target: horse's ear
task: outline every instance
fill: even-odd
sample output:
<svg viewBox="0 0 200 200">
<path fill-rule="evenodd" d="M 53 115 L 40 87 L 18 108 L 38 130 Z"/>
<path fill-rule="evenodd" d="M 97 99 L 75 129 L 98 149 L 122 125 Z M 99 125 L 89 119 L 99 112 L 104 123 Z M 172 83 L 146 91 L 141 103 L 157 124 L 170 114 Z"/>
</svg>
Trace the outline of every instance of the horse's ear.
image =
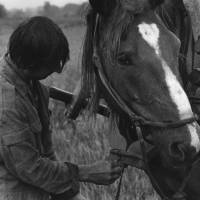
<svg viewBox="0 0 200 200">
<path fill-rule="evenodd" d="M 150 3 L 152 8 L 154 9 L 155 8 L 163 3 L 164 3 L 165 0 L 149 0 Z"/>
<path fill-rule="evenodd" d="M 116 0 L 89 0 L 90 3 L 92 7 L 95 11 L 101 15 L 106 16 L 108 16 L 115 7 L 116 5 Z"/>
</svg>

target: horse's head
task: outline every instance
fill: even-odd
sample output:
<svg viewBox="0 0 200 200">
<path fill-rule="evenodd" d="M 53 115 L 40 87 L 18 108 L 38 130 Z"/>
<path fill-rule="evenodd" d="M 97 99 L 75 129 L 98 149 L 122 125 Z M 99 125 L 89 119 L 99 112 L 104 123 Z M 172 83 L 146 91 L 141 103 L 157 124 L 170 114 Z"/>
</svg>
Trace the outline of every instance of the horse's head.
<svg viewBox="0 0 200 200">
<path fill-rule="evenodd" d="M 200 151 L 200 129 L 196 121 L 191 120 L 194 116 L 188 99 L 183 89 L 178 67 L 178 63 L 180 43 L 179 39 L 165 27 L 159 17 L 154 13 L 155 7 L 164 1 L 160 0 L 90 0 L 93 9 L 88 16 L 88 29 L 85 46 L 84 71 L 85 75 L 83 80 L 89 82 L 88 87 L 92 87 L 93 91 L 100 87 L 104 97 L 111 108 L 126 114 L 132 112 L 144 122 L 144 133 L 151 133 L 154 142 L 160 152 L 162 162 L 173 170 L 191 163 L 193 158 Z M 96 54 L 98 59 L 95 68 L 91 58 Z M 175 124 L 175 126 L 170 126 L 170 124 Z"/>
</svg>

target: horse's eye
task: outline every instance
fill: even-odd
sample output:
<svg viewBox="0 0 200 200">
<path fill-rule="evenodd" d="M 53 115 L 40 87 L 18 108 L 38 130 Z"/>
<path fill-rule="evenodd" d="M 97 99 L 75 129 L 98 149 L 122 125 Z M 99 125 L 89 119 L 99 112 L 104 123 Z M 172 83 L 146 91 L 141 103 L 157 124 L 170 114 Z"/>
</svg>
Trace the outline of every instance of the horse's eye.
<svg viewBox="0 0 200 200">
<path fill-rule="evenodd" d="M 130 55 L 125 54 L 121 54 L 118 56 L 118 60 L 119 64 L 124 65 L 132 65 L 132 61 Z"/>
</svg>

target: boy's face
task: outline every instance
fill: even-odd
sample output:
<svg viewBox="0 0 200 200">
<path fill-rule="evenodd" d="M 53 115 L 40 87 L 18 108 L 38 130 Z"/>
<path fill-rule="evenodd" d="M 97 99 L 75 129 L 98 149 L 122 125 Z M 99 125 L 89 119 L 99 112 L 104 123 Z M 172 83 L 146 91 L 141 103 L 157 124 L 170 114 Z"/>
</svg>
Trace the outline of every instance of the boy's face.
<svg viewBox="0 0 200 200">
<path fill-rule="evenodd" d="M 51 67 L 45 67 L 45 66 L 38 69 L 39 68 L 32 68 L 28 70 L 25 71 L 27 72 L 25 72 L 29 79 L 36 80 L 41 80 L 46 78 L 50 75 L 55 72 L 60 73 L 62 72 L 62 69 L 61 68 Z"/>
</svg>

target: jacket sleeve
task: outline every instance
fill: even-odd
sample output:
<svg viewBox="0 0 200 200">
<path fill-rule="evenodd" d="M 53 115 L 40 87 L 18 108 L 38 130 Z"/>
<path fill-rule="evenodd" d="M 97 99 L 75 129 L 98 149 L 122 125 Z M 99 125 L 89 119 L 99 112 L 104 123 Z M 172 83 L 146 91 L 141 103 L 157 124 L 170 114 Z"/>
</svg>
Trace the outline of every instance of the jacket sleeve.
<svg viewBox="0 0 200 200">
<path fill-rule="evenodd" d="M 25 183 L 38 187 L 50 193 L 59 194 L 68 191 L 75 194 L 79 192 L 78 173 L 78 166 L 71 164 L 58 162 L 42 156 L 38 147 L 38 143 L 37 139 L 39 132 L 38 128 L 41 127 L 36 123 L 40 123 L 36 120 L 34 124 L 30 125 L 27 121 L 27 117 L 23 105 L 21 101 L 15 99 L 12 92 L 5 93 L 4 91 L 2 94 L 0 102 L 0 144 L 0 158 L 9 172 L 14 176 L 19 179 Z M 15 100 L 13 103 L 13 97 Z"/>
<path fill-rule="evenodd" d="M 43 133 L 44 140 L 43 141 L 44 151 L 44 155 L 50 159 L 56 161 L 56 160 L 59 161 L 59 159 L 55 152 L 53 147 L 52 136 L 52 127 L 51 122 L 50 124 L 52 113 L 50 109 L 49 111 L 49 87 L 39 82 L 40 94 L 41 96 L 42 94 L 42 103 L 45 108 L 46 108 L 45 111 L 46 116 L 43 116 L 43 119 L 45 119 L 47 125 L 48 124 L 47 128 Z"/>
</svg>

